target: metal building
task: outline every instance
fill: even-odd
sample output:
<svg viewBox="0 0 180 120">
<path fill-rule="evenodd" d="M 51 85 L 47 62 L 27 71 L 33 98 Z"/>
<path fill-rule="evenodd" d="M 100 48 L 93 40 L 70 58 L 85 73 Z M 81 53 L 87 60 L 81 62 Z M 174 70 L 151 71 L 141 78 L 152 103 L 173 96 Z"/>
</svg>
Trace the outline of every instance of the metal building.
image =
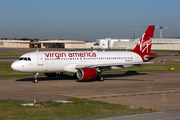
<svg viewBox="0 0 180 120">
<path fill-rule="evenodd" d="M 85 42 L 84 41 L 80 41 L 66 40 L 50 40 L 44 41 L 34 42 L 19 40 L 0 40 L 0 48 L 83 48 L 84 50 L 85 46 Z"/>
<path fill-rule="evenodd" d="M 160 38 L 154 38 L 152 42 L 152 50 L 180 50 L 180 39 L 176 39 Z M 111 48 L 116 49 L 133 49 L 137 44 L 140 39 L 139 37 L 138 39 L 137 39 L 134 41 L 122 41 L 114 42 L 114 46 Z"/>
</svg>

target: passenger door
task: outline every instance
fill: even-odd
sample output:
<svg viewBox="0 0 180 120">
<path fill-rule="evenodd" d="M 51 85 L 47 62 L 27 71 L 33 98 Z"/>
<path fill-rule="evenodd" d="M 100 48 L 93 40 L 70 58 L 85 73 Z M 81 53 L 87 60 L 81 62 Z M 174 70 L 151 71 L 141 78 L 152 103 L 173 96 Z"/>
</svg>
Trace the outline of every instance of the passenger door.
<svg viewBox="0 0 180 120">
<path fill-rule="evenodd" d="M 43 59 L 42 54 L 37 54 L 38 62 L 38 66 L 43 66 Z"/>
</svg>

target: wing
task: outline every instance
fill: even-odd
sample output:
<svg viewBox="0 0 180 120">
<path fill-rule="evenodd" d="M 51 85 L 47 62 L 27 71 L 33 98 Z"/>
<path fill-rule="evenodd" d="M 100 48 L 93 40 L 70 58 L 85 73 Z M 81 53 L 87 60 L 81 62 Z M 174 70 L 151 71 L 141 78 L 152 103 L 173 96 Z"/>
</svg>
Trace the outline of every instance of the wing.
<svg viewBox="0 0 180 120">
<path fill-rule="evenodd" d="M 100 64 L 86 65 L 78 65 L 75 67 L 76 69 L 81 68 L 94 68 L 107 67 L 112 67 L 113 66 L 118 67 L 122 67 L 124 65 L 129 65 L 140 66 L 142 64 L 150 64 L 155 62 L 129 62 L 127 63 L 116 63 L 104 64 Z"/>
</svg>

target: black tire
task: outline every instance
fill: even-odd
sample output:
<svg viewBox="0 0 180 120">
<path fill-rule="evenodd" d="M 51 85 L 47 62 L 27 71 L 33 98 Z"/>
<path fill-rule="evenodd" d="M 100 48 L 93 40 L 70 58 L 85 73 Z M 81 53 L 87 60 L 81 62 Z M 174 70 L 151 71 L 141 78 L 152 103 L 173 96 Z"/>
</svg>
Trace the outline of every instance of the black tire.
<svg viewBox="0 0 180 120">
<path fill-rule="evenodd" d="M 96 79 L 98 81 L 104 81 L 104 78 L 101 76 L 97 76 Z"/>
<path fill-rule="evenodd" d="M 33 83 L 38 83 L 38 81 L 39 80 L 35 79 L 34 78 Z"/>
<path fill-rule="evenodd" d="M 104 77 L 101 76 L 99 80 L 100 81 L 104 81 Z"/>
<path fill-rule="evenodd" d="M 99 76 L 96 76 L 96 80 L 99 81 Z"/>
<path fill-rule="evenodd" d="M 76 72 L 73 76 L 74 79 L 78 79 Z"/>
</svg>

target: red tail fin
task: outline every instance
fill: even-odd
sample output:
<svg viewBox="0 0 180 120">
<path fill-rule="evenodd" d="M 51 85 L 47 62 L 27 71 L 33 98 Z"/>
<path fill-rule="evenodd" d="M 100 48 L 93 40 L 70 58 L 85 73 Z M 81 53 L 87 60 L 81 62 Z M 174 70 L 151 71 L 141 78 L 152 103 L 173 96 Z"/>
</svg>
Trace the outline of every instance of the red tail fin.
<svg viewBox="0 0 180 120">
<path fill-rule="evenodd" d="M 149 25 L 147 29 L 143 35 L 142 36 L 140 40 L 136 46 L 132 51 L 132 52 L 141 53 L 150 53 L 151 49 L 152 41 L 154 33 L 155 25 Z"/>
</svg>

